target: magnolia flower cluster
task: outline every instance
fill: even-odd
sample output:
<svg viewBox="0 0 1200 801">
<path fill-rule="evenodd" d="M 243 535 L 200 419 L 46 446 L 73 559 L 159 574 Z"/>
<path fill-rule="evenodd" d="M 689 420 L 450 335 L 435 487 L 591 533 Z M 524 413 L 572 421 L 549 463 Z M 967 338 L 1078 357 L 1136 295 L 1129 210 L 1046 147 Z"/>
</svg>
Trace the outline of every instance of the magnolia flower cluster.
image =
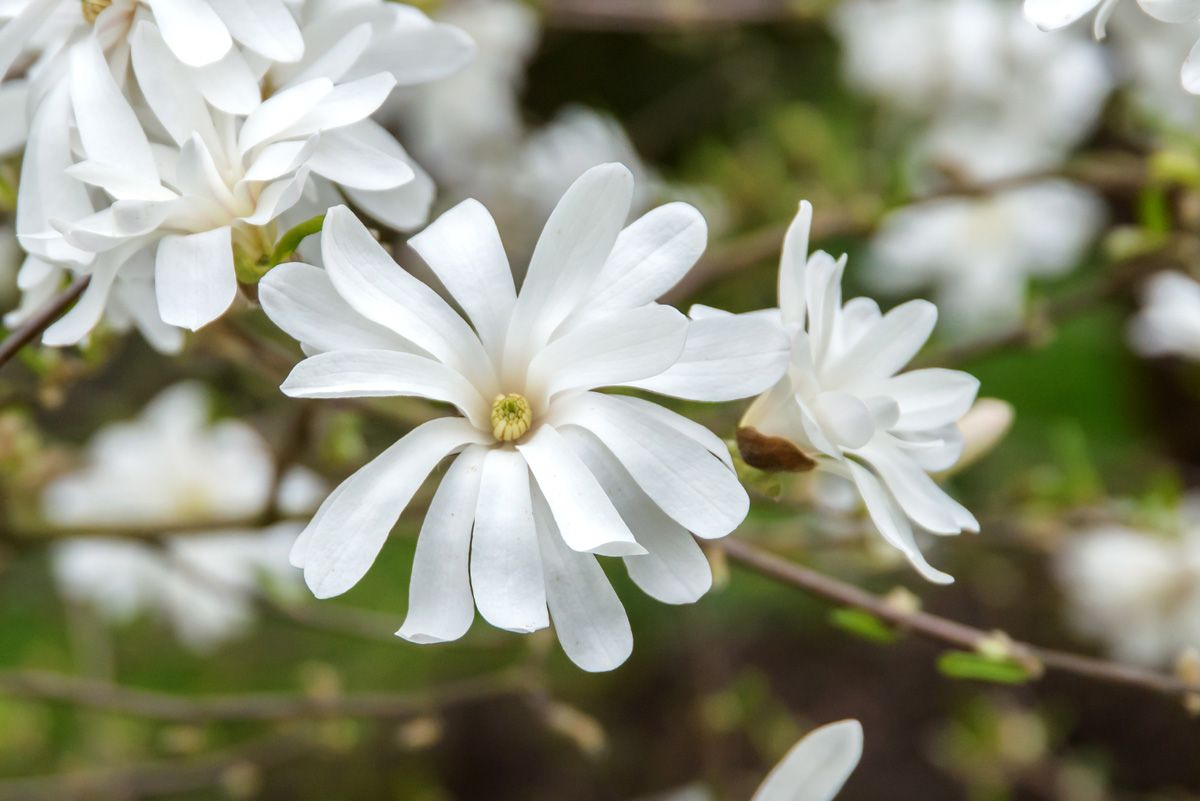
<svg viewBox="0 0 1200 801">
<path fill-rule="evenodd" d="M 1084 36 L 1067 33 L 1048 38 L 1029 26 L 1016 8 L 1000 0 L 862 0 L 840 5 L 832 18 L 843 47 L 843 70 L 849 83 L 918 130 L 912 148 L 912 182 L 920 191 L 945 189 L 947 172 L 958 183 L 1007 182 L 1059 166 L 1092 129 L 1114 82 L 1102 50 Z M 1092 191 L 1063 180 L 1036 180 L 995 192 L 979 192 L 912 204 L 885 218 L 872 246 L 866 278 L 879 291 L 906 292 L 932 285 L 954 333 L 973 333 L 1018 321 L 1030 278 L 1058 276 L 1075 267 L 1100 230 L 1104 219 L 1102 200 Z"/>
<path fill-rule="evenodd" d="M 0 75 L 8 72 L 7 96 L 22 95 L 29 134 L 18 195 L 17 234 L 28 255 L 19 282 L 28 293 L 47 294 L 69 273 L 92 278 L 80 304 L 46 332 L 45 342 L 56 345 L 79 343 L 104 316 L 119 327 L 136 326 L 159 350 L 178 351 L 184 329 L 194 330 L 221 316 L 237 295 L 238 275 L 251 276 L 269 266 L 282 224 L 319 214 L 344 196 L 386 225 L 403 229 L 422 224 L 432 199 L 432 185 L 392 136 L 371 119 L 397 86 L 411 86 L 452 73 L 470 58 L 474 45 L 460 30 L 432 22 L 411 6 L 377 0 L 347 4 L 317 0 L 287 4 L 280 0 L 231 0 L 89 2 L 28 0 L 0 30 Z M 16 140 L 19 132 L 6 129 L 5 139 Z"/>
<path fill-rule="evenodd" d="M 163 392 L 133 421 L 112 424 L 98 432 L 87 449 L 83 466 L 50 482 L 42 498 L 44 514 L 51 523 L 74 530 L 95 529 L 91 535 L 57 543 L 52 554 L 55 579 L 65 597 L 94 606 L 110 619 L 123 622 L 143 612 L 161 616 L 190 648 L 207 651 L 244 631 L 253 618 L 254 600 L 249 594 L 265 576 L 276 590 L 295 595 L 297 578 L 287 565 L 286 554 L 302 526 L 285 522 L 257 532 L 251 522 L 266 511 L 272 500 L 280 511 L 291 516 L 312 513 L 324 487 L 316 476 L 297 467 L 282 477 L 277 490 L 273 459 L 267 444 L 249 425 L 233 420 L 210 423 L 208 397 L 197 384 L 180 384 Z M 116 536 L 126 527 L 150 530 L 160 527 L 179 532 L 163 540 L 161 549 Z M 219 533 L 205 531 L 204 526 L 230 524 Z"/>
<path fill-rule="evenodd" d="M 788 444 L 803 461 L 854 481 L 881 532 L 932 581 L 951 580 L 925 563 L 914 541 L 914 527 L 945 535 L 977 527 L 970 514 L 941 491 L 925 473 L 952 465 L 963 446 L 954 422 L 971 406 L 978 384 L 966 374 L 932 369 L 894 376 L 926 340 L 936 317 L 932 305 L 918 301 L 884 315 L 868 300 L 840 304 L 841 263 L 822 253 L 806 259 L 810 208 L 805 205 L 785 244 L 780 284 L 782 310 L 738 316 L 698 307 L 689 319 L 655 300 L 689 271 L 705 247 L 706 227 L 699 212 L 683 203 L 667 204 L 626 225 L 635 185 L 627 168 L 612 164 L 590 169 L 571 186 L 549 218 L 518 293 L 494 220 L 479 202 L 464 201 L 409 241 L 466 316 L 395 263 L 347 208 L 330 210 L 320 239 L 324 270 L 298 263 L 279 265 L 263 279 L 259 296 L 268 315 L 309 353 L 283 384 L 284 393 L 303 398 L 414 396 L 450 404 L 456 414 L 420 425 L 333 491 L 298 540 L 290 557 L 319 598 L 342 594 L 363 578 L 424 478 L 447 456 L 453 456 L 422 525 L 411 581 L 409 613 L 398 635 L 418 643 L 449 641 L 466 634 L 475 612 L 499 628 L 526 633 L 554 625 L 565 652 L 585 670 L 609 670 L 628 658 L 633 640 L 625 612 L 595 557 L 622 557 L 635 584 L 664 603 L 694 602 L 712 583 L 707 561 L 693 538 L 725 537 L 741 523 L 750 505 L 724 444 L 708 430 L 648 400 L 598 389 L 629 388 L 697 401 L 728 401 L 761 393 L 744 424 Z"/>
</svg>

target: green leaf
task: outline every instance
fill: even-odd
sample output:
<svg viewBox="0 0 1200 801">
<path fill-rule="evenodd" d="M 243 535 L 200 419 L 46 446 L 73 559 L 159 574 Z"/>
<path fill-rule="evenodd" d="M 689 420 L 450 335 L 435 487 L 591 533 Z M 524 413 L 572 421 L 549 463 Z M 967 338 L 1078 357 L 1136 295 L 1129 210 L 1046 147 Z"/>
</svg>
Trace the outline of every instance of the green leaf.
<svg viewBox="0 0 1200 801">
<path fill-rule="evenodd" d="M 892 644 L 900 638 L 897 632 L 878 618 L 862 610 L 846 608 L 840 608 L 832 611 L 829 616 L 830 622 L 836 627 L 853 635 L 872 642 L 883 644 Z"/>
<path fill-rule="evenodd" d="M 951 651 L 943 654 L 939 659 L 937 665 L 939 670 L 943 675 L 955 679 L 981 681 L 1002 684 L 1022 684 L 1031 681 L 1034 677 L 1031 671 L 1025 666 L 1011 659 L 998 659 L 968 652 L 958 651 Z"/>
</svg>

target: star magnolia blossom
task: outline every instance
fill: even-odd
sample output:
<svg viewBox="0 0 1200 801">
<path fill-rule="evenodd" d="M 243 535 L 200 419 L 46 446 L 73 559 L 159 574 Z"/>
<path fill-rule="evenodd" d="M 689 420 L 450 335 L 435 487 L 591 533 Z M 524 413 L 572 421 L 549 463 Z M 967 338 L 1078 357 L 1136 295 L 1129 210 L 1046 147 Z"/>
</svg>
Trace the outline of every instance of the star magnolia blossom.
<svg viewBox="0 0 1200 801">
<path fill-rule="evenodd" d="M 253 601 L 230 589 L 253 589 L 264 575 L 282 591 L 299 589 L 286 555 L 301 526 L 284 522 L 265 530 L 205 532 L 203 526 L 222 521 L 239 522 L 259 516 L 266 510 L 274 482 L 274 463 L 268 446 L 252 428 L 238 421 L 208 422 L 208 397 L 197 384 L 181 384 L 162 392 L 135 420 L 108 426 L 96 435 L 87 449 L 84 466 L 49 483 L 42 498 L 44 514 L 54 524 L 75 529 L 198 525 L 199 532 L 165 538 L 162 551 L 133 541 L 96 536 L 60 542 L 52 553 L 55 577 L 64 596 L 93 605 L 114 621 L 125 621 L 142 611 L 163 616 L 187 646 L 206 651 L 245 630 L 253 618 Z M 286 515 L 312 512 L 323 488 L 316 476 L 298 468 L 288 473 L 280 484 L 277 505 Z"/>
<path fill-rule="evenodd" d="M 1100 231 L 1104 217 L 1103 203 L 1093 192 L 1064 181 L 1046 181 L 980 197 L 942 198 L 905 207 L 886 217 L 871 245 L 871 269 L 866 276 L 872 288 L 906 293 L 932 285 L 936 288 L 938 305 L 953 328 L 960 333 L 1011 324 L 1021 319 L 1030 277 L 1058 277 L 1075 267 Z"/>
<path fill-rule="evenodd" d="M 166 142 L 152 142 L 112 78 L 94 40 L 85 40 L 72 48 L 70 86 L 54 90 L 33 121 L 33 136 L 22 179 L 18 227 L 25 249 L 47 261 L 69 260 L 83 264 L 93 278 L 79 305 L 46 332 L 44 342 L 53 345 L 75 344 L 98 323 L 115 280 L 153 281 L 158 314 L 163 324 L 195 330 L 223 314 L 237 293 L 235 250 L 252 262 L 272 250 L 276 238 L 272 223 L 299 200 L 311 172 L 342 185 L 367 190 L 388 190 L 412 181 L 414 172 L 406 160 L 374 146 L 373 129 L 360 127 L 394 87 L 394 79 L 385 73 L 338 85 L 321 76 L 282 89 L 243 119 L 212 110 L 191 86 L 174 74 L 156 27 L 143 22 L 133 36 L 132 61 L 147 103 L 167 134 Z M 69 130 L 58 125 L 61 112 L 70 101 L 85 160 L 73 162 Z M 112 199 L 109 206 L 92 212 L 88 186 L 102 189 Z"/>
<path fill-rule="evenodd" d="M 1130 341 L 1136 350 L 1146 356 L 1177 356 L 1192 360 L 1200 360 L 1200 283 L 1182 273 L 1164 272 L 1156 275 L 1149 280 L 1143 294 L 1143 307 L 1131 322 L 1129 332 Z"/>
<path fill-rule="evenodd" d="M 753 795 L 750 801 L 833 801 L 861 759 L 863 744 L 863 729 L 857 720 L 846 720 L 823 726 L 811 732 L 794 745 L 779 763 L 769 774 Z M 702 788 L 665 795 L 655 801 L 710 801 L 711 795 Z"/>
<path fill-rule="evenodd" d="M 1083 636 L 1101 641 L 1116 659 L 1154 667 L 1168 665 L 1187 647 L 1200 647 L 1200 521 L 1194 499 L 1181 517 L 1179 532 L 1142 531 L 1114 525 L 1087 531 L 1071 539 L 1057 554 L 1055 568 L 1067 600 L 1068 622 Z"/>
<path fill-rule="evenodd" d="M 1096 39 L 1105 38 L 1107 24 L 1120 0 L 1025 0 L 1024 9 L 1026 17 L 1039 28 L 1045 31 L 1051 31 L 1070 25 L 1097 8 L 1093 29 Z M 1138 4 L 1148 15 L 1161 22 L 1175 24 L 1190 24 L 1200 21 L 1200 0 L 1138 0 Z M 1185 60 L 1180 72 L 1181 82 L 1185 89 L 1194 94 L 1200 94 L 1200 41 L 1197 41 Z"/>
<path fill-rule="evenodd" d="M 751 405 L 743 419 L 739 439 L 751 465 L 764 454 L 779 459 L 776 439 L 795 447 L 788 469 L 823 469 L 853 481 L 877 530 L 928 580 L 948 584 L 954 579 L 929 565 L 915 543 L 914 527 L 945 536 L 979 529 L 971 513 L 951 498 L 926 473 L 949 469 L 961 456 L 964 437 L 954 423 L 970 409 L 980 382 L 964 372 L 942 369 L 924 369 L 898 374 L 926 342 L 936 324 L 937 308 L 923 299 L 908 302 L 883 315 L 875 301 L 859 297 L 842 304 L 841 279 L 846 262 L 819 251 L 807 257 L 812 208 L 804 202 L 785 239 L 779 274 L 779 309 L 756 314 L 776 321 L 792 340 L 788 375 Z M 708 317 L 714 312 L 701 308 L 692 313 Z"/>
<path fill-rule="evenodd" d="M 322 236 L 323 270 L 297 263 L 279 265 L 261 283 L 260 298 L 269 317 L 313 354 L 294 369 L 282 387 L 292 397 L 415 396 L 448 403 L 458 412 L 418 427 L 340 485 L 321 507 L 292 550 L 292 559 L 317 597 L 334 597 L 355 585 L 370 568 L 394 524 L 427 475 L 448 455 L 454 454 L 423 523 L 413 567 L 408 616 L 398 634 L 418 644 L 459 639 L 472 623 L 475 606 L 492 626 L 528 633 L 553 623 L 569 658 L 588 671 L 613 669 L 629 656 L 633 639 L 624 609 L 592 554 L 624 557 L 633 580 L 651 595 L 672 604 L 695 601 L 711 584 L 707 561 L 688 531 L 705 538 L 725 536 L 743 520 L 749 505 L 723 443 L 701 426 L 643 399 L 595 392 L 599 386 L 627 386 L 700 401 L 747 397 L 776 381 L 786 362 L 786 340 L 774 326 L 755 320 L 717 340 L 705 325 L 692 326 L 678 311 L 652 302 L 690 269 L 705 246 L 705 221 L 694 208 L 678 203 L 656 209 L 622 230 L 634 191 L 630 171 L 614 163 L 589 170 L 569 189 L 549 219 L 518 294 L 494 221 L 481 204 L 466 200 L 408 242 L 443 283 L 466 317 L 392 261 L 364 226 L 344 207 L 329 211 Z"/>
</svg>

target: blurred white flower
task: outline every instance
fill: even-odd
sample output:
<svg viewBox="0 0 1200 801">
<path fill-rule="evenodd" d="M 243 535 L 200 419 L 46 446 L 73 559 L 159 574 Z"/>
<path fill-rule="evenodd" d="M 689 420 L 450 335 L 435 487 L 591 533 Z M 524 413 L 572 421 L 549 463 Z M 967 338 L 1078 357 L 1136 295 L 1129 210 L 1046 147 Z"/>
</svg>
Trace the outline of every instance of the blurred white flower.
<svg viewBox="0 0 1200 801">
<path fill-rule="evenodd" d="M 541 37 L 538 15 L 530 6 L 516 0 L 467 0 L 446 3 L 436 14 L 439 20 L 465 30 L 477 45 L 476 57 L 463 69 L 436 86 L 419 88 L 399 103 L 397 117 L 415 154 L 445 183 L 458 187 L 470 183 L 478 161 L 496 164 L 511 158 L 526 133 L 518 96 L 525 81 L 525 71 Z"/>
<path fill-rule="evenodd" d="M 846 720 L 818 728 L 800 739 L 769 774 L 749 801 L 833 801 L 861 759 L 863 744 L 863 731 L 860 722 L 853 720 Z M 689 788 L 648 801 L 708 801 L 714 797 L 702 788 Z"/>
<path fill-rule="evenodd" d="M 428 474 L 447 456 L 458 453 L 441 482 L 422 526 L 410 587 L 410 608 L 399 636 L 421 643 L 455 640 L 467 632 L 477 607 L 486 621 L 500 628 L 527 633 L 554 624 L 567 655 L 585 670 L 612 670 L 631 653 L 632 635 L 623 607 L 592 554 L 623 557 L 636 584 L 670 604 L 695 601 L 712 583 L 707 561 L 688 531 L 705 538 L 725 536 L 743 520 L 749 503 L 721 441 L 701 426 L 645 400 L 595 392 L 601 386 L 630 386 L 698 400 L 751 395 L 775 382 L 786 358 L 786 339 L 772 325 L 754 324 L 724 341 L 710 342 L 674 309 L 653 302 L 690 269 L 705 248 L 706 226 L 698 211 L 679 202 L 656 209 L 623 230 L 635 188 L 630 171 L 614 163 L 589 170 L 572 185 L 550 217 L 519 294 L 494 221 L 481 203 L 465 200 L 409 241 L 465 313 L 466 320 L 433 291 L 396 265 L 366 229 L 345 207 L 330 210 L 321 239 L 325 271 L 298 263 L 277 266 L 262 282 L 259 296 L 270 318 L 314 355 L 296 367 L 282 387 L 292 397 L 416 396 L 451 404 L 459 413 L 418 427 L 339 486 L 321 507 L 291 553 L 314 593 L 323 598 L 344 593 L 366 574 L 399 516 Z"/>
<path fill-rule="evenodd" d="M 1105 38 L 1107 25 L 1120 0 L 1025 0 L 1024 9 L 1026 17 L 1043 31 L 1052 31 L 1069 25 L 1096 9 L 1093 31 L 1096 39 Z M 1187 25 L 1193 27 L 1195 23 L 1200 22 L 1200 0 L 1138 0 L 1138 5 L 1147 15 L 1163 23 Z M 1194 94 L 1200 94 L 1200 38 L 1193 36 L 1193 46 L 1184 59 L 1181 67 L 1173 71 L 1178 75 L 1184 89 Z"/>
<path fill-rule="evenodd" d="M 837 6 L 831 20 L 844 48 L 843 69 L 851 86 L 923 124 L 919 150 L 924 167 L 949 168 L 973 180 L 988 180 L 1056 166 L 1070 150 L 1087 137 L 1113 84 L 1102 50 L 1084 37 L 1066 33 L 1048 38 L 1029 26 L 1016 8 L 1000 0 L 852 0 Z"/>
<path fill-rule="evenodd" d="M 1029 279 L 1058 277 L 1073 269 L 1100 232 L 1104 219 L 1104 204 L 1093 192 L 1068 182 L 1055 180 L 1031 184 L 979 197 L 945 197 L 904 207 L 886 217 L 872 242 L 870 266 L 865 278 L 875 290 L 906 294 L 932 286 L 948 326 L 957 333 L 972 333 L 1016 323 L 1022 316 Z"/>
<path fill-rule="evenodd" d="M 209 422 L 207 394 L 196 384 L 181 384 L 164 391 L 133 421 L 113 424 L 100 431 L 88 446 L 85 466 L 48 484 L 41 503 L 48 522 L 73 529 L 148 528 L 246 522 L 247 530 L 180 534 L 163 538 L 160 550 L 135 541 L 99 536 L 63 541 L 53 549 L 54 575 L 65 596 L 97 606 L 109 618 L 123 622 L 144 611 L 163 616 L 188 646 L 206 650 L 243 631 L 252 619 L 253 600 L 238 593 L 255 588 L 263 578 L 284 591 L 296 591 L 299 581 L 286 556 L 302 526 L 284 522 L 258 532 L 247 522 L 267 511 L 274 482 L 274 465 L 268 446 L 252 428 L 238 421 Z M 277 493 L 281 512 L 298 516 L 312 511 L 325 487 L 314 475 L 297 467 L 286 475 Z"/>
<path fill-rule="evenodd" d="M 1148 280 L 1143 291 L 1143 306 L 1130 323 L 1129 338 L 1134 349 L 1146 356 L 1177 356 L 1200 361 L 1200 284 L 1189 276 L 1176 272 L 1161 272 Z"/>
<path fill-rule="evenodd" d="M 970 409 L 980 382 L 964 372 L 932 368 L 898 374 L 926 342 L 936 324 L 937 308 L 925 300 L 911 300 L 883 315 L 874 300 L 859 297 L 842 304 L 841 280 L 846 261 L 819 251 L 807 256 L 812 207 L 805 201 L 786 235 L 779 271 L 779 309 L 755 313 L 779 324 L 792 340 L 789 372 L 777 385 L 756 400 L 743 417 L 742 429 L 793 444 L 812 465 L 853 481 L 877 530 L 928 580 L 948 584 L 954 579 L 929 565 L 917 545 L 913 528 L 944 536 L 979 530 L 974 516 L 942 490 L 927 474 L 946 470 L 957 462 L 963 451 L 963 437 L 955 423 Z M 701 308 L 693 311 L 709 318 L 714 312 Z"/>
<path fill-rule="evenodd" d="M 1184 648 L 1200 646 L 1200 518 L 1193 507 L 1182 512 L 1178 531 L 1170 534 L 1107 525 L 1075 536 L 1056 555 L 1056 568 L 1067 603 L 1068 620 L 1079 633 L 1102 642 L 1116 659 L 1157 667 L 1169 665 Z"/>
<path fill-rule="evenodd" d="M 1182 87 L 1176 69 L 1200 38 L 1200 23 L 1165 25 L 1142 13 L 1131 4 L 1125 4 L 1117 10 L 1110 24 L 1112 53 L 1116 56 L 1121 80 L 1126 86 L 1134 108 L 1143 114 L 1149 115 L 1152 121 L 1189 133 L 1200 120 L 1200 99 Z"/>
</svg>

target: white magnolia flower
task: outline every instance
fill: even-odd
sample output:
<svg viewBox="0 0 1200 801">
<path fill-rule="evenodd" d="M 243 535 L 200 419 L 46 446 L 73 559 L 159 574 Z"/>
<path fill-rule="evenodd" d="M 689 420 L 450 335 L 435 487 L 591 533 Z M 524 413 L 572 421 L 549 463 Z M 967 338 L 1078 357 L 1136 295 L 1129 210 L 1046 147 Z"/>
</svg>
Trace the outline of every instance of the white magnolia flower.
<svg viewBox="0 0 1200 801">
<path fill-rule="evenodd" d="M 209 424 L 207 394 L 196 384 L 181 384 L 167 390 L 147 406 L 138 419 L 105 427 L 89 444 L 85 466 L 50 483 L 43 496 L 43 512 L 49 522 L 72 529 L 204 525 L 226 521 L 237 524 L 265 513 L 274 483 L 273 459 L 265 442 L 252 428 L 236 420 Z M 66 596 L 95 606 L 113 620 L 124 621 L 143 611 L 163 616 L 187 645 L 206 650 L 246 629 L 252 618 L 253 601 L 237 592 L 255 588 L 264 577 L 283 591 L 295 591 L 299 582 L 286 557 L 301 525 L 283 522 L 261 532 L 252 530 L 181 534 L 163 539 L 161 551 L 142 543 L 99 536 L 64 541 L 53 549 L 55 579 Z M 281 483 L 277 505 L 287 514 L 311 513 L 323 489 L 313 474 L 295 468 Z"/>
<path fill-rule="evenodd" d="M 1051 31 L 1067 26 L 1096 10 L 1093 28 L 1096 39 L 1105 38 L 1107 24 L 1120 0 L 1025 0 L 1024 9 L 1026 17 L 1043 31 Z M 1163 23 L 1191 25 L 1200 21 L 1200 0 L 1138 0 L 1138 4 L 1147 15 Z M 1194 94 L 1200 94 L 1200 39 L 1193 39 L 1194 44 L 1178 73 L 1184 89 Z"/>
<path fill-rule="evenodd" d="M 1129 332 L 1130 342 L 1139 353 L 1148 356 L 1177 356 L 1192 360 L 1200 360 L 1200 283 L 1186 275 L 1175 272 L 1163 272 L 1151 277 L 1143 292 L 1143 307 L 1131 322 Z"/>
<path fill-rule="evenodd" d="M 1116 8 L 1118 0 L 1025 0 L 1025 16 L 1042 30 L 1049 31 L 1064 28 L 1093 10 L 1097 10 L 1092 29 L 1097 38 L 1104 38 L 1106 26 Z M 1137 0 L 1141 10 L 1163 23 L 1192 26 L 1200 21 L 1200 0 Z M 1183 87 L 1194 95 L 1200 95 L 1200 38 L 1193 38 L 1193 46 L 1178 73 Z"/>
<path fill-rule="evenodd" d="M 756 320 L 721 338 L 654 300 L 689 271 L 705 246 L 705 221 L 694 208 L 676 203 L 656 209 L 623 230 L 634 190 L 631 174 L 619 165 L 606 165 L 587 171 L 567 192 L 546 225 L 518 294 L 495 223 L 481 203 L 466 200 L 408 242 L 427 262 L 466 316 L 394 263 L 362 224 L 344 207 L 329 211 L 321 239 L 325 271 L 298 263 L 279 265 L 261 283 L 260 298 L 270 318 L 314 355 L 297 366 L 282 388 L 293 397 L 416 396 L 451 404 L 458 413 L 419 426 L 339 486 L 320 508 L 291 554 L 317 597 L 333 597 L 353 587 L 370 568 L 395 522 L 427 475 L 448 455 L 455 454 L 425 517 L 415 557 L 407 618 L 398 635 L 418 643 L 456 640 L 471 626 L 475 607 L 492 626 L 522 633 L 545 628 L 553 617 L 559 640 L 572 660 L 589 671 L 615 668 L 630 654 L 633 639 L 624 610 L 592 554 L 623 557 L 635 582 L 656 598 L 673 604 L 695 601 L 710 585 L 709 565 L 688 531 L 705 538 L 725 536 L 741 522 L 749 506 L 722 442 L 705 429 L 646 400 L 594 391 L 603 386 L 627 386 L 703 401 L 748 396 L 774 382 L 783 369 L 787 343 L 775 328 Z"/>
<path fill-rule="evenodd" d="M 853 87 L 925 126 L 919 142 L 921 166 L 949 167 L 974 180 L 987 180 L 1054 167 L 1090 133 L 1113 83 L 1102 49 L 1085 37 L 1066 33 L 1050 39 L 1029 26 L 1016 9 L 1001 0 L 854 0 L 838 5 L 831 20 L 843 46 L 843 71 Z"/>
<path fill-rule="evenodd" d="M 964 372 L 932 368 L 898 374 L 927 341 L 937 320 L 937 307 L 924 300 L 911 300 L 883 315 L 875 301 L 861 297 L 842 303 L 841 280 L 846 261 L 820 251 L 807 256 L 812 207 L 805 201 L 785 237 L 779 272 L 779 309 L 756 314 L 776 320 L 792 340 L 789 372 L 777 385 L 756 400 L 744 416 L 739 439 L 764 437 L 785 440 L 800 451 L 796 467 L 823 469 L 853 481 L 876 528 L 889 543 L 901 551 L 926 579 L 948 584 L 953 578 L 929 565 L 917 546 L 913 528 L 941 535 L 979 530 L 972 514 L 946 494 L 927 474 L 949 469 L 961 456 L 964 437 L 954 423 L 971 408 L 980 382 Z"/>
<path fill-rule="evenodd" d="M 1168 664 L 1186 647 L 1200 647 L 1200 521 L 1194 508 L 1181 515 L 1180 531 L 1170 534 L 1108 525 L 1073 537 L 1056 556 L 1056 569 L 1066 597 L 1069 622 L 1080 634 L 1103 642 L 1114 657 L 1124 661 L 1158 667 Z"/>
<path fill-rule="evenodd" d="M 871 268 L 866 277 L 872 287 L 888 292 L 909 293 L 933 285 L 939 306 L 953 329 L 961 333 L 1013 324 L 1022 317 L 1029 278 L 1059 277 L 1075 267 L 1100 231 L 1104 217 L 1103 203 L 1093 192 L 1064 181 L 1045 181 L 979 197 L 946 197 L 905 207 L 887 216 L 872 243 Z"/>
<path fill-rule="evenodd" d="M 38 110 L 22 177 L 17 228 L 26 250 L 47 262 L 75 261 L 93 277 L 80 303 L 46 332 L 44 342 L 53 345 L 73 344 L 84 338 L 100 319 L 115 281 L 152 285 L 155 304 L 137 313 L 163 325 L 195 330 L 220 316 L 236 297 L 235 250 L 252 263 L 272 250 L 276 237 L 274 220 L 299 201 L 311 173 L 350 188 L 374 191 L 390 190 L 414 180 L 414 171 L 403 155 L 378 146 L 376 126 L 366 118 L 383 103 L 395 82 L 387 72 L 337 85 L 326 76 L 308 79 L 279 91 L 244 119 L 211 109 L 186 81 L 176 80 L 157 28 L 142 22 L 133 36 L 132 61 L 149 108 L 166 134 L 152 141 L 111 76 L 94 40 L 84 40 L 71 50 L 71 84 L 56 88 Z M 70 129 L 60 124 L 69 103 L 84 159 L 74 160 Z M 92 209 L 92 186 L 112 198 L 98 212 Z M 167 340 L 165 333 L 150 340 L 159 345 Z"/>
<path fill-rule="evenodd" d="M 1165 25 L 1140 12 L 1134 5 L 1126 4 L 1117 10 L 1110 24 L 1112 51 L 1116 58 L 1122 79 L 1135 110 L 1150 117 L 1151 122 L 1188 133 L 1200 122 L 1200 100 L 1181 85 L 1176 68 L 1184 60 L 1200 38 L 1200 22 L 1172 25 Z"/>
<path fill-rule="evenodd" d="M 863 729 L 857 720 L 846 720 L 824 726 L 811 732 L 795 744 L 757 789 L 749 801 L 833 801 L 861 759 L 863 744 Z M 691 788 L 659 797 L 652 801 L 709 801 L 714 797 L 702 788 Z"/>
</svg>

